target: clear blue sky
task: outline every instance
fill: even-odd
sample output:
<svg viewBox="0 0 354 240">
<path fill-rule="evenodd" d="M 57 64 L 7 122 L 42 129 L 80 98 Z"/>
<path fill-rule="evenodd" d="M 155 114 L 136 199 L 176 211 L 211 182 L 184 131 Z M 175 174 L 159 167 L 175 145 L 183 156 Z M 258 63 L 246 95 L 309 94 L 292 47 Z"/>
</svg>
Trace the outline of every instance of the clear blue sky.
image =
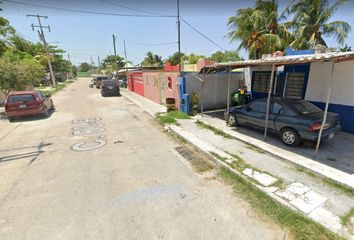
<svg viewBox="0 0 354 240">
<path fill-rule="evenodd" d="M 21 5 L 4 1 L 2 7 L 4 11 L 0 12 L 3 17 L 7 18 L 16 29 L 20 35 L 31 41 L 37 41 L 38 37 L 37 33 L 32 31 L 30 24 L 36 23 L 37 19 L 26 17 L 26 14 L 34 14 L 47 15 L 48 19 L 43 19 L 43 24 L 51 26 L 52 32 L 46 32 L 47 41 L 57 45 L 68 52 L 73 63 L 90 62 L 90 57 L 97 65 L 97 55 L 102 59 L 108 54 L 113 54 L 112 34 L 117 35 L 117 50 L 119 55 L 124 56 L 122 39 L 126 40 L 128 59 L 135 64 L 141 63 L 148 50 L 165 58 L 177 51 L 177 44 L 158 46 L 152 46 L 148 44 L 177 42 L 177 31 L 176 18 L 146 18 L 98 15 L 68 12 L 32 6 Z M 181 16 L 200 31 L 227 50 L 235 50 L 238 46 L 237 42 L 230 43 L 226 35 L 228 31 L 226 24 L 228 17 L 232 16 L 236 9 L 254 5 L 254 1 L 221 0 L 217 1 L 189 0 L 180 0 Z M 106 1 L 123 5 L 127 7 L 136 8 L 168 15 L 176 15 L 176 0 L 152 0 L 148 1 L 140 0 L 133 1 L 125 0 L 89 0 L 85 1 L 69 0 L 35 0 L 31 1 L 23 0 L 15 0 L 15 1 L 31 3 L 70 9 L 77 9 L 91 11 L 128 14 L 148 14 L 110 4 Z M 181 22 L 181 48 L 182 52 L 201 54 L 208 56 L 220 49 L 205 39 L 185 24 Z M 346 6 L 338 10 L 332 20 L 339 19 L 349 22 L 353 29 L 347 39 L 347 44 L 354 47 L 354 2 L 351 0 Z M 337 47 L 335 39 L 327 39 L 328 46 Z M 282 9 L 287 5 L 288 1 L 280 0 L 280 5 Z M 245 52 L 240 53 L 246 57 Z"/>
</svg>

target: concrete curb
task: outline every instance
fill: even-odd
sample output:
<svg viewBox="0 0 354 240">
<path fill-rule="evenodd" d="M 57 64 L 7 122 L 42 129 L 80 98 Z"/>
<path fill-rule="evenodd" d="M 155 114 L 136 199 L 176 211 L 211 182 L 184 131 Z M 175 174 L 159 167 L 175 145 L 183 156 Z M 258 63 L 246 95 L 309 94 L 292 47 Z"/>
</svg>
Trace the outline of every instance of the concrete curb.
<svg viewBox="0 0 354 240">
<path fill-rule="evenodd" d="M 231 130 L 228 127 L 222 128 L 212 125 L 215 127 L 243 142 L 254 146 L 260 148 L 270 154 L 283 160 L 285 160 L 291 163 L 305 168 L 321 176 L 322 177 L 330 179 L 340 184 L 354 189 L 354 176 L 343 172 L 336 169 L 320 163 L 312 159 L 307 158 L 295 153 L 293 153 L 275 146 L 251 137 L 245 135 Z M 196 118 L 203 123 L 211 125 L 211 123 L 201 117 Z"/>
<path fill-rule="evenodd" d="M 158 111 L 154 111 L 148 108 L 145 108 L 143 104 L 141 102 L 134 98 L 130 96 L 129 95 L 126 91 L 129 91 L 127 90 L 121 90 L 120 92 L 123 97 L 124 97 L 131 102 L 135 104 L 141 108 L 150 115 L 154 117 L 156 117 L 155 114 L 160 113 L 165 113 L 166 111 L 166 109 L 165 108 L 161 106 Z M 144 100 L 151 103 L 152 104 L 157 104 L 154 102 L 150 101 L 150 100 L 145 98 Z M 137 97 L 139 97 L 144 98 L 142 97 L 137 95 Z"/>
<path fill-rule="evenodd" d="M 228 159 L 234 159 L 232 156 L 222 151 L 210 144 L 205 143 L 205 142 L 197 137 L 193 134 L 176 125 L 170 125 L 165 127 L 166 130 L 169 130 L 175 134 L 186 140 L 187 142 L 206 154 L 213 158 L 216 163 L 226 168 L 252 185 L 266 194 L 274 200 L 284 206 L 303 215 L 304 216 L 311 219 L 316 222 L 320 224 L 326 228 L 344 237 L 348 237 L 350 239 L 354 239 L 354 235 L 351 235 L 345 226 L 340 225 L 340 228 L 336 228 L 328 224 L 327 221 L 333 220 L 335 223 L 338 218 L 337 216 L 333 215 L 335 220 L 331 219 L 327 216 L 325 220 L 320 217 L 313 217 L 312 212 L 308 215 L 295 207 L 285 200 L 275 194 L 276 191 L 280 190 L 280 188 L 269 186 L 271 187 L 265 187 L 255 183 L 249 180 L 243 173 L 239 172 L 227 164 Z M 221 157 L 225 158 L 225 162 L 217 158 L 210 153 L 212 152 L 216 153 Z"/>
<path fill-rule="evenodd" d="M 326 224 L 329 216 L 324 216 L 328 218 L 327 219 L 320 215 L 316 216 L 308 215 L 292 205 L 288 202 L 282 198 L 276 195 L 275 192 L 280 188 L 269 186 L 271 187 L 265 187 L 255 183 L 251 181 L 243 173 L 239 172 L 227 164 L 228 160 L 235 160 L 232 156 L 212 145 L 207 143 L 191 133 L 178 126 L 174 125 L 164 126 L 166 130 L 170 131 L 184 139 L 190 144 L 197 148 L 197 149 L 213 158 L 216 163 L 228 169 L 232 172 L 246 181 L 252 184 L 252 185 L 266 194 L 274 200 L 282 205 L 303 215 L 308 218 L 309 218 L 327 228 L 332 231 L 337 233 L 344 237 L 354 240 L 354 236 L 349 233 L 345 226 L 340 225 L 340 228 L 335 228 Z M 142 103 L 122 91 L 122 95 L 131 102 L 142 108 L 142 109 L 156 119 L 156 112 L 150 109 L 144 107 Z M 256 139 L 251 138 L 251 141 L 246 139 L 241 139 L 233 135 L 232 131 L 228 130 L 220 129 L 242 141 L 258 147 L 254 141 L 258 141 L 262 143 L 267 144 Z M 268 149 L 263 149 L 266 151 L 275 156 L 279 157 L 283 159 L 283 157 L 279 156 L 273 152 Z M 221 157 L 225 160 L 225 162 L 215 157 L 210 153 L 215 153 Z M 302 157 L 307 161 L 315 162 L 313 160 Z M 302 165 L 296 162 L 294 164 Z M 204 123 L 211 124 L 205 121 L 204 121 Z M 143 99 L 146 101 L 148 99 Z M 199 118 L 195 118 L 199 120 Z"/>
</svg>

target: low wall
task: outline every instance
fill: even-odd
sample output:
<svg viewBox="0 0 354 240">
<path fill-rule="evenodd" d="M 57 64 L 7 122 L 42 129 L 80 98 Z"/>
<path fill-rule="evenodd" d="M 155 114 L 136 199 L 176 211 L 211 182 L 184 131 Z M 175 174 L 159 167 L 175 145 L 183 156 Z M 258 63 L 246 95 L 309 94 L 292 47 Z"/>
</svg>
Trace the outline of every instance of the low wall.
<svg viewBox="0 0 354 240">
<path fill-rule="evenodd" d="M 204 109 L 211 109 L 226 108 L 227 102 L 228 76 L 229 77 L 228 73 L 217 73 L 213 74 L 208 74 L 203 77 L 202 73 L 197 75 L 197 76 L 205 80 L 204 81 L 203 101 Z M 201 90 L 201 85 L 202 87 L 201 81 L 192 75 L 188 73 L 185 74 L 186 82 L 186 90 L 187 94 L 191 94 L 193 92 L 197 92 L 200 96 Z M 244 81 L 244 72 L 232 72 L 231 75 L 231 82 L 230 89 L 231 89 L 230 93 L 237 90 Z"/>
</svg>

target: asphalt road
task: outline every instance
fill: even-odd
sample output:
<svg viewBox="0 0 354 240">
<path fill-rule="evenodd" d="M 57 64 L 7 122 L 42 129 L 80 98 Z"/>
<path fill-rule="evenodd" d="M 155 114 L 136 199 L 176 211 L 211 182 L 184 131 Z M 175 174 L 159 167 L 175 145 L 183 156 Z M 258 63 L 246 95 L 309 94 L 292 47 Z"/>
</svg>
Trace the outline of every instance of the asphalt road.
<svg viewBox="0 0 354 240">
<path fill-rule="evenodd" d="M 260 217 L 247 204 L 232 193 L 232 189 L 207 174 L 201 175 L 194 172 L 188 162 L 174 150 L 178 144 L 166 135 L 155 121 L 141 109 L 122 97 L 101 97 L 97 89 L 88 88 L 89 79 L 80 79 L 52 97 L 56 106 L 56 111 L 47 119 L 32 117 L 23 119 L 10 123 L 4 119 L 0 120 L 0 239 L 8 240 L 31 239 L 174 239 L 283 239 L 284 231 Z"/>
</svg>

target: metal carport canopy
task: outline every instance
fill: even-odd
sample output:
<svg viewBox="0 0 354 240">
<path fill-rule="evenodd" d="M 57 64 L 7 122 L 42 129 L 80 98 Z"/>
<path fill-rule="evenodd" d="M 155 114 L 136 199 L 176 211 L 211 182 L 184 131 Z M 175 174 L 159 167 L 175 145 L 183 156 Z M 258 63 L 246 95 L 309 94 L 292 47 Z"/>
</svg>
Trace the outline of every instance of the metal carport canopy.
<svg viewBox="0 0 354 240">
<path fill-rule="evenodd" d="M 228 93 L 227 108 L 227 115 L 229 114 L 230 104 L 230 75 L 232 70 L 238 68 L 250 67 L 265 66 L 271 66 L 272 68 L 270 83 L 270 86 L 268 91 L 267 106 L 265 126 L 264 135 L 264 140 L 266 140 L 268 127 L 268 123 L 270 107 L 270 102 L 271 94 L 273 86 L 274 72 L 276 67 L 281 66 L 297 64 L 301 64 L 317 62 L 332 62 L 331 73 L 331 85 L 334 80 L 334 73 L 335 63 L 354 60 L 354 52 L 331 52 L 329 53 L 312 54 L 300 55 L 280 56 L 254 60 L 237 61 L 233 62 L 221 63 L 217 63 L 203 67 L 199 73 L 206 74 L 225 71 L 229 73 L 228 84 L 228 88 L 227 95 Z M 332 85 L 329 86 L 327 96 L 326 103 L 323 120 L 321 126 L 314 156 L 315 159 L 320 145 L 322 134 L 326 120 L 327 116 L 329 103 L 331 96 L 331 91 Z"/>
</svg>

